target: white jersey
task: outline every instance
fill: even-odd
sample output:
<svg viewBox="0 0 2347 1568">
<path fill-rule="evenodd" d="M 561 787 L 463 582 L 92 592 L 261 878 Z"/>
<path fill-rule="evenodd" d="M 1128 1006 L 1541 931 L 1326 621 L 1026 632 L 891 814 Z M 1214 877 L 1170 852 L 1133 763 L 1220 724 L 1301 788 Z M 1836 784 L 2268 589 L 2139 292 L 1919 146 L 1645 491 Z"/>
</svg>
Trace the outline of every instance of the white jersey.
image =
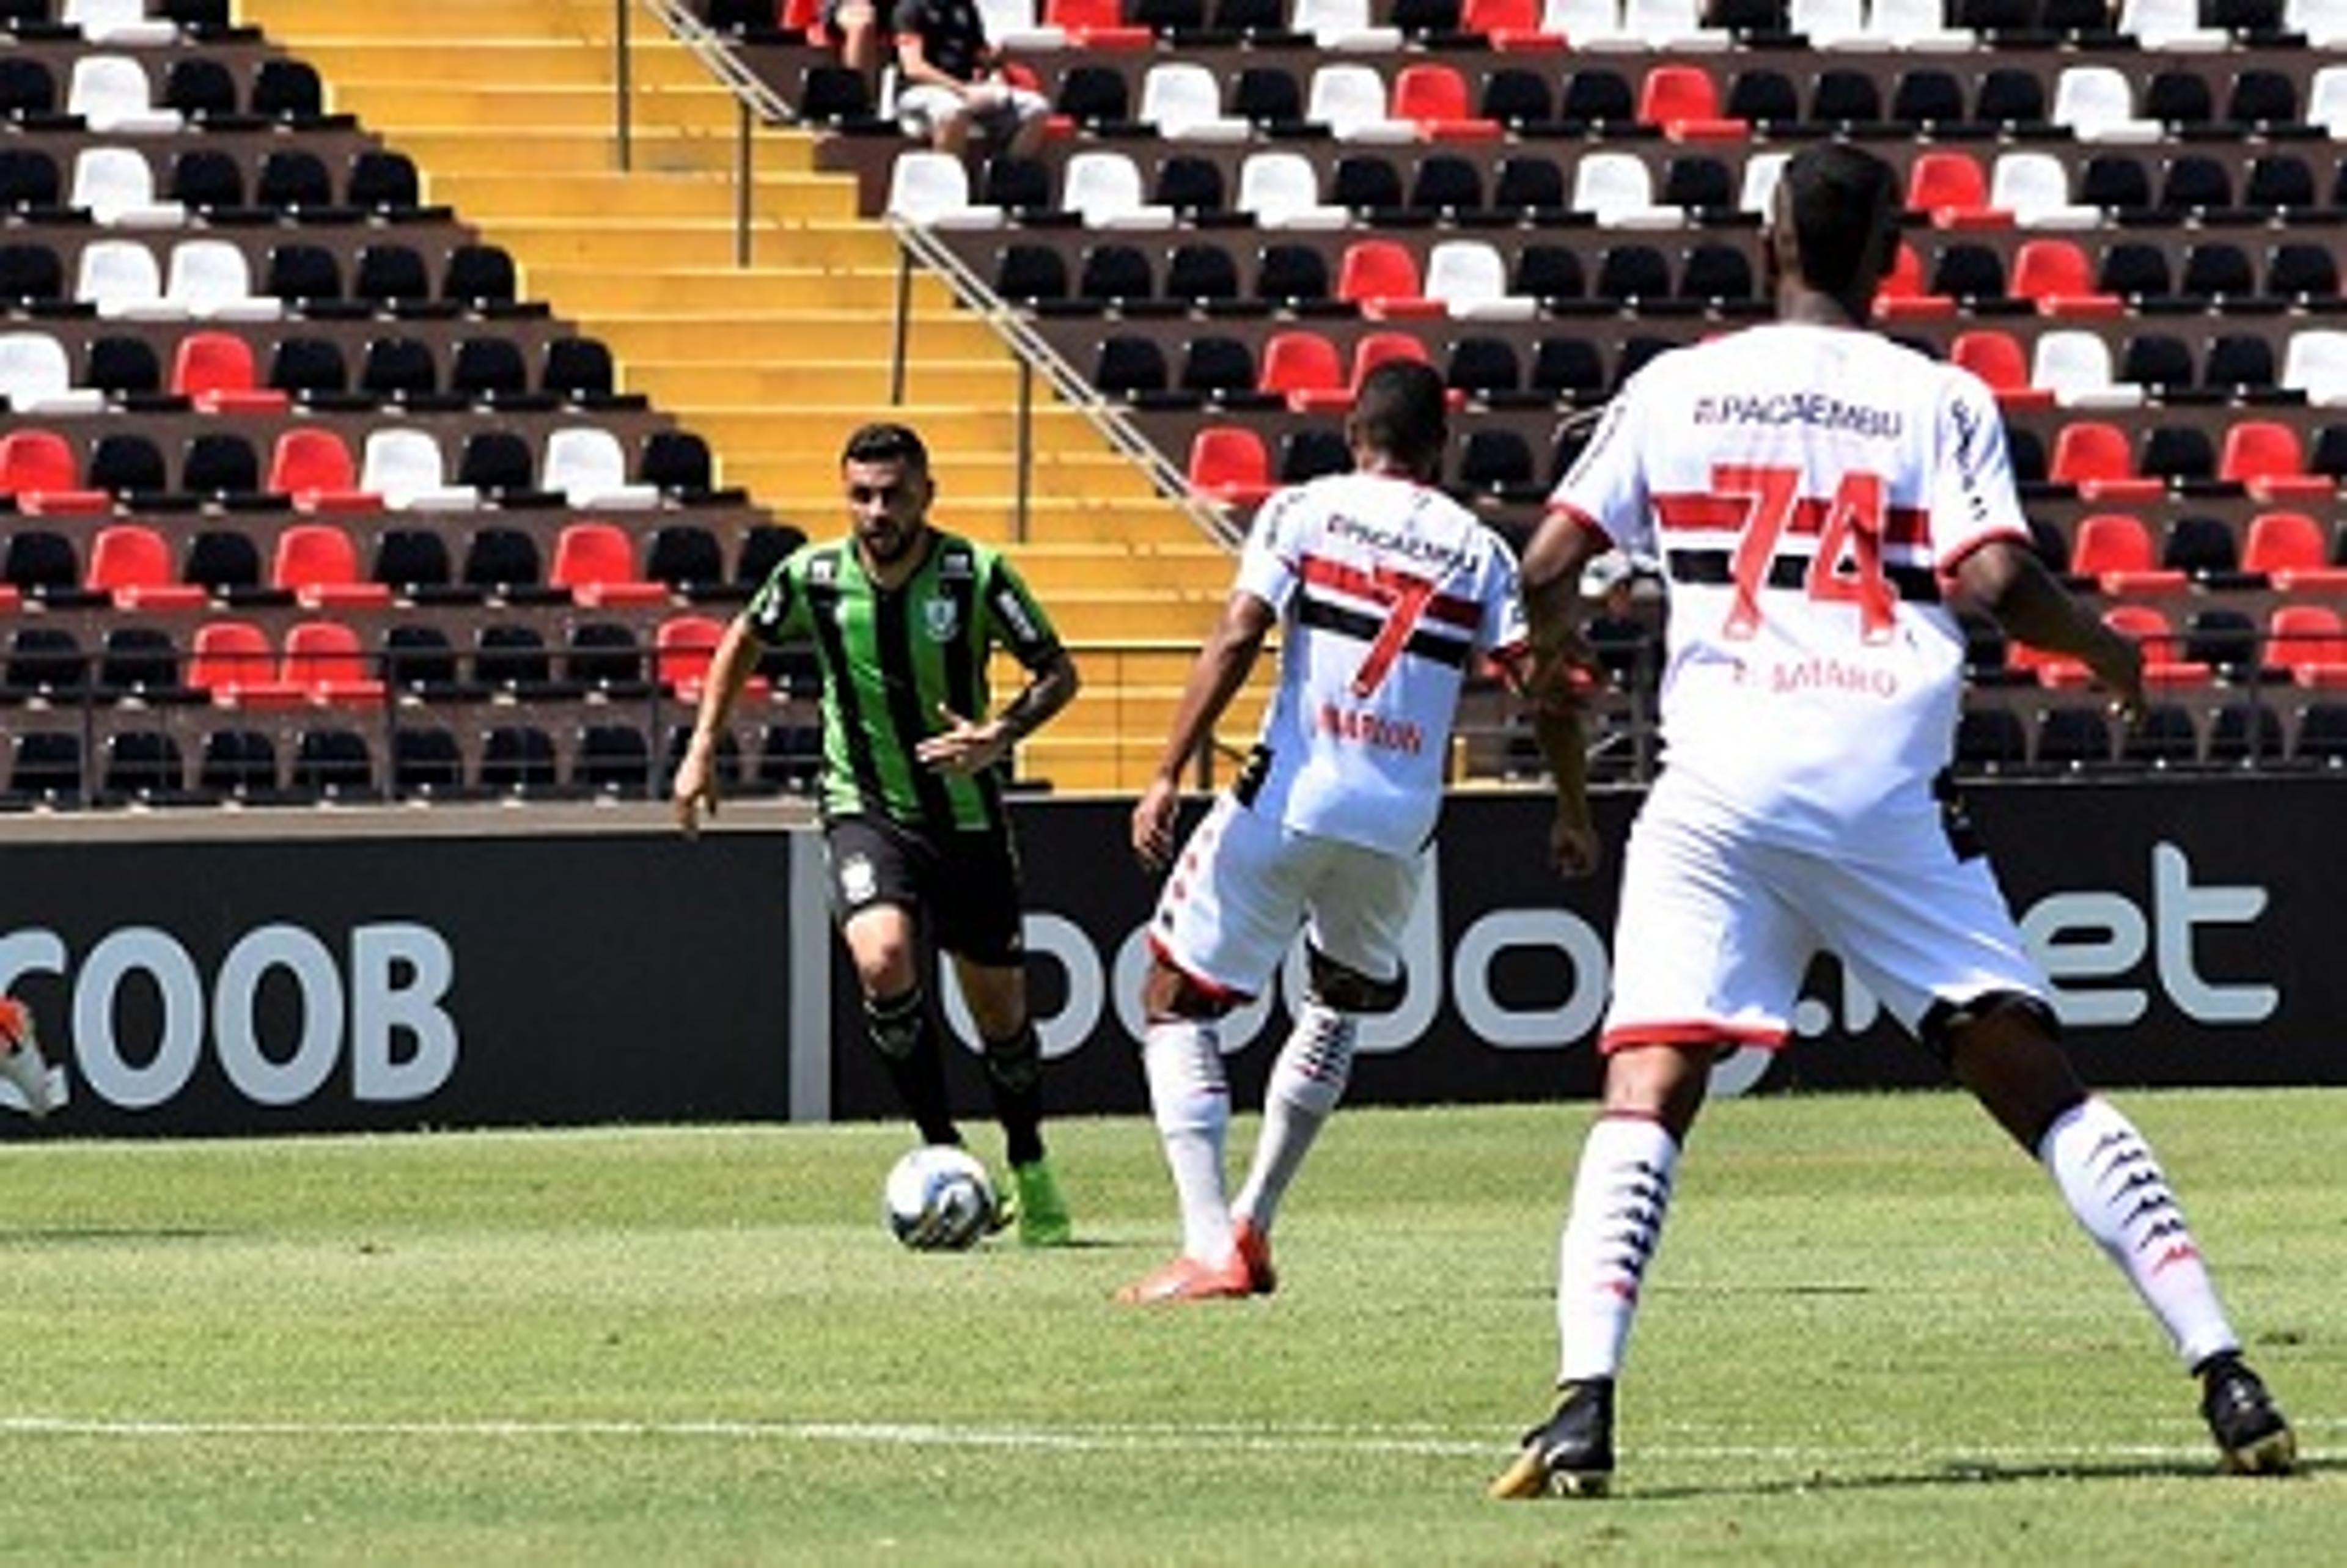
<svg viewBox="0 0 2347 1568">
<path fill-rule="evenodd" d="M 1938 816 L 1932 783 L 1949 762 L 1962 699 L 1963 633 L 1939 587 L 1962 557 L 1992 538 L 2027 540 L 1993 397 L 1975 377 L 1862 330 L 1779 323 L 1657 356 L 1628 381 L 1553 500 L 1628 549 L 1663 561 L 1671 598 L 1660 703 L 1665 764 L 1655 799 L 1736 822 L 1766 839 L 1855 856 L 1882 856 Z"/>
<path fill-rule="evenodd" d="M 1278 491 L 1260 507 L 1241 558 L 1235 587 L 1277 610 L 1282 620 L 1279 683 L 1264 724 L 1258 759 L 1241 790 L 1249 805 L 1296 830 L 1397 854 L 1416 854 L 1433 831 L 1441 802 L 1447 754 L 1462 683 L 1479 655 L 1515 656 L 1526 641 L 1516 560 L 1502 540 L 1469 511 L 1436 490 L 1394 477 L 1356 473 L 1325 477 Z"/>
</svg>

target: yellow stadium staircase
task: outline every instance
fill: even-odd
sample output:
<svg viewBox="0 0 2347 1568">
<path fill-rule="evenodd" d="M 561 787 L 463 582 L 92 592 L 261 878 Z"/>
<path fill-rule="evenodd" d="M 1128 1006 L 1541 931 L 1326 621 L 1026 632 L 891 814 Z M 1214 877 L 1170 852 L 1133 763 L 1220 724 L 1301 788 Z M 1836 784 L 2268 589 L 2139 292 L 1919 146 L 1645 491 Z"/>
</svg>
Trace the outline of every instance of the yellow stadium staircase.
<svg viewBox="0 0 2347 1568">
<path fill-rule="evenodd" d="M 1214 618 L 1228 579 L 1229 557 L 1084 419 L 1036 382 L 1023 538 L 1017 497 L 1017 357 L 934 276 L 914 279 L 904 405 L 890 407 L 890 359 L 898 272 L 897 241 L 884 224 L 857 218 L 852 176 L 817 171 L 811 135 L 763 129 L 754 138 L 753 265 L 736 267 L 736 98 L 641 5 L 630 12 L 630 172 L 618 170 L 613 0 L 410 0 L 383 7 L 336 0 L 240 0 L 241 17 L 319 68 L 333 103 L 418 161 L 429 192 L 516 256 L 527 292 L 610 344 L 627 384 L 709 440 L 728 482 L 818 537 L 838 525 L 835 455 L 848 430 L 872 417 L 900 417 L 920 428 L 935 453 L 941 524 L 1010 548 L 1085 666 L 1088 694 L 1027 749 L 1026 769 L 1066 789 L 1137 788 L 1153 762 L 1184 667 Z M 1251 729 L 1262 682 L 1228 727 Z"/>
</svg>

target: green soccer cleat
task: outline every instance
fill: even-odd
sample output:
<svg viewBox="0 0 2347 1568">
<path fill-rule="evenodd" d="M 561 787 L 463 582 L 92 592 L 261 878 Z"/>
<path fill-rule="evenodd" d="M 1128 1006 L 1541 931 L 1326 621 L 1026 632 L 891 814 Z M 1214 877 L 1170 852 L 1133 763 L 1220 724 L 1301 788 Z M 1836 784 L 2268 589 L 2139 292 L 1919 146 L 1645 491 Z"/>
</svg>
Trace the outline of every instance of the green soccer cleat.
<svg viewBox="0 0 2347 1568">
<path fill-rule="evenodd" d="M 1047 1157 L 1012 1167 L 1019 1237 L 1022 1245 L 1032 1246 L 1057 1246 L 1069 1245 L 1072 1239 L 1072 1224 L 1068 1206 Z"/>
</svg>

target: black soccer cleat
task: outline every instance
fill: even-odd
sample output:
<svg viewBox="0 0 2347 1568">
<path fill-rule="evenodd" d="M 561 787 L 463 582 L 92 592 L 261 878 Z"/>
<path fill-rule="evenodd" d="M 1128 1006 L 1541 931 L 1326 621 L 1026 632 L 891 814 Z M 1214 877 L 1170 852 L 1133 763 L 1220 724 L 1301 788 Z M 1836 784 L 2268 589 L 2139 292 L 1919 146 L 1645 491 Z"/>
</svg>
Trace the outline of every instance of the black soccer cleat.
<svg viewBox="0 0 2347 1568">
<path fill-rule="evenodd" d="M 2296 1450 L 2294 1435 L 2280 1409 L 2275 1405 L 2260 1378 L 2235 1353 L 2228 1352 L 2209 1358 L 2196 1369 L 2204 1383 L 2200 1409 L 2228 1471 L 2238 1474 L 2288 1474 L 2295 1469 Z"/>
<path fill-rule="evenodd" d="M 1523 1447 L 1508 1470 L 1491 1484 L 1486 1494 L 1494 1499 L 1528 1499 L 1547 1496 L 1603 1497 L 1607 1491 L 1614 1464 L 1613 1439 L 1614 1383 L 1610 1378 L 1563 1384 L 1555 1410 L 1545 1423 L 1525 1433 Z"/>
</svg>

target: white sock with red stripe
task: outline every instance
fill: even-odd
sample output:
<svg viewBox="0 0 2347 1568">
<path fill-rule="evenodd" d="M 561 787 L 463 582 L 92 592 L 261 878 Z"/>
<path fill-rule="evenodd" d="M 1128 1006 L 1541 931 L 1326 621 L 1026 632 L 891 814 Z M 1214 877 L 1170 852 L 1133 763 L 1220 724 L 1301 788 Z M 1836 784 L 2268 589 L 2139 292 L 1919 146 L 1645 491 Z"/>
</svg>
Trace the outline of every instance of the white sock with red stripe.
<svg viewBox="0 0 2347 1568">
<path fill-rule="evenodd" d="M 1229 1117 L 1229 1095 L 1219 1048 L 1219 1030 L 1214 1023 L 1201 1020 L 1151 1022 L 1143 1043 L 1143 1059 L 1155 1120 L 1181 1209 L 1184 1255 L 1213 1266 L 1230 1257 L 1233 1248 L 1231 1212 L 1225 1191 L 1223 1160 Z"/>
<path fill-rule="evenodd" d="M 1348 1080 L 1357 1030 L 1355 1020 L 1317 1000 L 1304 1003 L 1272 1069 L 1266 1093 L 1264 1123 L 1246 1179 L 1232 1206 L 1235 1213 L 1248 1217 L 1261 1232 L 1268 1234 L 1278 1204 L 1321 1129 L 1338 1102 Z"/>
<path fill-rule="evenodd" d="M 2183 1215 L 2148 1143 L 2125 1115 L 2099 1098 L 2088 1098 L 2056 1120 L 2042 1140 L 2037 1152 L 2078 1221 L 2124 1274 L 2168 1332 L 2188 1368 L 2210 1356 L 2239 1348 Z"/>
<path fill-rule="evenodd" d="M 1644 1275 L 1659 1243 L 1679 1152 L 1678 1143 L 1660 1123 L 1645 1117 L 1608 1114 L 1593 1124 L 1585 1142 L 1560 1245 L 1556 1308 L 1560 1345 L 1559 1383 L 1614 1377 L 1621 1369 Z"/>
</svg>

